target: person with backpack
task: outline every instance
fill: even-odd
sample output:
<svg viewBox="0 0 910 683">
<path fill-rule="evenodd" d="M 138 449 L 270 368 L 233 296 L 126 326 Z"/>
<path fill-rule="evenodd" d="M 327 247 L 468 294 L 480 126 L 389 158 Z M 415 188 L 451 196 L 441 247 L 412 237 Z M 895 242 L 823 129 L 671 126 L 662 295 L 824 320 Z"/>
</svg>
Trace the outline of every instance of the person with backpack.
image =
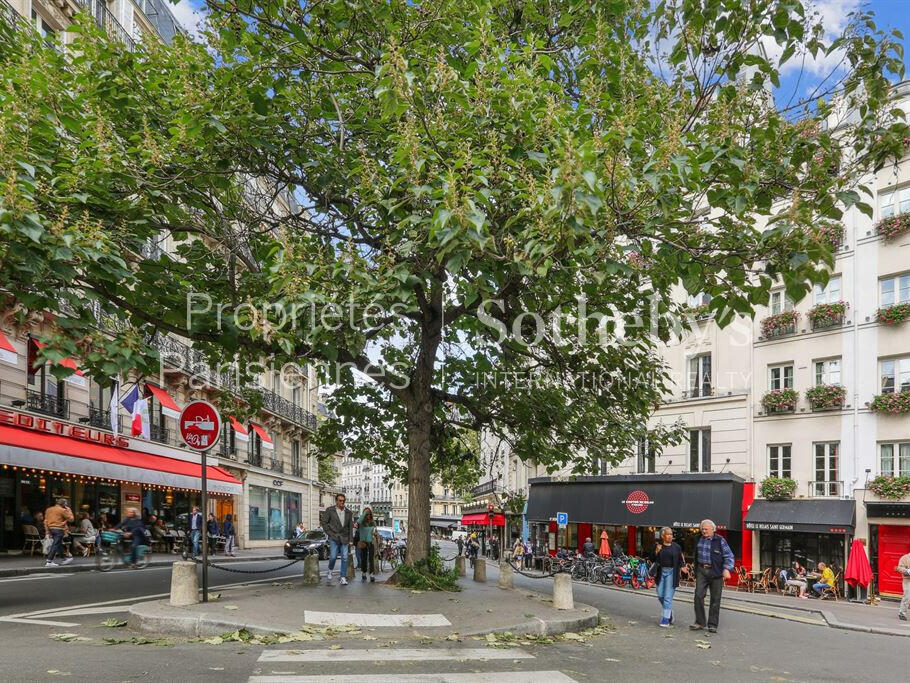
<svg viewBox="0 0 910 683">
<path fill-rule="evenodd" d="M 363 512 L 358 522 L 357 545 L 359 556 L 359 566 L 362 572 L 362 582 L 367 581 L 367 573 L 369 572 L 370 582 L 375 582 L 375 555 L 378 544 L 378 535 L 371 507 L 366 507 Z"/>
<path fill-rule="evenodd" d="M 236 537 L 236 532 L 232 514 L 228 513 L 225 517 L 222 530 L 225 538 L 225 554 L 232 557 L 235 557 Z"/>
</svg>

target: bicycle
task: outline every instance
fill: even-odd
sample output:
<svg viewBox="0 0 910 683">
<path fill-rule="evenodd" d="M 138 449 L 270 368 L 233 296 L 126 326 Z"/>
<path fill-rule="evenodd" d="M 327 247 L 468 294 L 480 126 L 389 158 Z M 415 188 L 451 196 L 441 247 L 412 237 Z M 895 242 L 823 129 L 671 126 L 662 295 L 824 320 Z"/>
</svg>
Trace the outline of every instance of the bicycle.
<svg viewBox="0 0 910 683">
<path fill-rule="evenodd" d="M 395 548 L 387 543 L 381 546 L 379 553 L 380 572 L 386 571 L 386 566 L 388 566 L 389 570 L 393 570 L 399 565 L 398 554 Z"/>
<path fill-rule="evenodd" d="M 126 541 L 121 532 L 110 530 L 100 531 L 100 538 L 99 545 L 96 550 L 96 564 L 98 569 L 103 572 L 107 572 L 120 565 L 129 565 L 130 548 L 124 549 L 123 545 Z M 139 570 L 149 565 L 150 546 L 143 544 L 138 547 L 136 566 Z"/>
</svg>

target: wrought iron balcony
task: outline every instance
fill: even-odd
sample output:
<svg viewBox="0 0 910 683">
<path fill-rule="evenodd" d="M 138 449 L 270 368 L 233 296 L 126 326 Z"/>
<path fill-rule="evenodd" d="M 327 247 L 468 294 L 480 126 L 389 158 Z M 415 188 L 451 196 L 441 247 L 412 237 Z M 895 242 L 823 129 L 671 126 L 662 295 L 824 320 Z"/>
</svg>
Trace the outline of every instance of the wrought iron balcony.
<svg viewBox="0 0 910 683">
<path fill-rule="evenodd" d="M 161 443 L 167 444 L 169 439 L 169 430 L 162 425 L 150 424 L 150 440 Z"/>
<path fill-rule="evenodd" d="M 282 473 L 284 472 L 284 465 L 283 461 L 272 457 L 269 464 L 269 468 L 274 471 Z"/>
<path fill-rule="evenodd" d="M 27 389 L 26 392 L 26 402 L 28 410 L 39 413 L 68 420 L 70 411 L 69 401 L 46 393 Z"/>
<path fill-rule="evenodd" d="M 238 460 L 238 454 L 235 448 L 231 448 L 230 444 L 226 441 L 222 440 L 219 447 L 218 453 L 219 457 L 232 460 Z"/>
<path fill-rule="evenodd" d="M 274 414 L 284 418 L 312 431 L 315 431 L 317 424 L 316 416 L 303 408 L 282 397 L 270 390 L 260 387 L 259 391 L 263 398 L 263 408 L 268 411 Z"/>
<path fill-rule="evenodd" d="M 90 406 L 89 409 L 88 424 L 93 427 L 110 431 L 111 429 L 111 414 L 110 410 L 105 410 Z"/>
<path fill-rule="evenodd" d="M 115 17 L 108 8 L 104 0 L 83 0 L 82 4 L 85 9 L 92 17 L 97 26 L 101 28 L 109 37 L 122 43 L 132 52 L 135 48 L 135 41 Z"/>
<path fill-rule="evenodd" d="M 709 384 L 704 384 L 682 392 L 682 398 L 685 399 L 702 398 L 713 397 L 713 387 Z"/>
<path fill-rule="evenodd" d="M 843 497 L 843 481 L 809 481 L 809 493 L 810 497 Z"/>
<path fill-rule="evenodd" d="M 261 467 L 262 465 L 262 458 L 261 454 L 250 453 L 247 455 L 246 462 L 249 464 L 254 466 Z"/>
<path fill-rule="evenodd" d="M 303 469 L 301 466 L 297 465 L 298 466 L 292 466 L 291 469 L 291 474 L 294 476 L 299 477 L 303 477 Z"/>
</svg>

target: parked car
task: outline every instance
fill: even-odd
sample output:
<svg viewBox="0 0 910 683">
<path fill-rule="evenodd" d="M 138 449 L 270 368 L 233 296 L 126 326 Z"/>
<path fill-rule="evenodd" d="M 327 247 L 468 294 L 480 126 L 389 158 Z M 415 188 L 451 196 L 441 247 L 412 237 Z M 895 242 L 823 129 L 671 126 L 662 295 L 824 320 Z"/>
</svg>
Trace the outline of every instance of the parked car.
<svg viewBox="0 0 910 683">
<path fill-rule="evenodd" d="M 376 531 L 382 543 L 386 543 L 394 541 L 396 537 L 392 528 L 390 527 L 376 527 Z"/>
<path fill-rule="evenodd" d="M 322 530 L 314 530 L 305 532 L 299 537 L 289 539 L 284 546 L 284 553 L 287 558 L 294 559 L 300 558 L 313 553 L 317 553 L 318 559 L 323 560 L 328 559 L 329 553 L 328 537 Z"/>
</svg>

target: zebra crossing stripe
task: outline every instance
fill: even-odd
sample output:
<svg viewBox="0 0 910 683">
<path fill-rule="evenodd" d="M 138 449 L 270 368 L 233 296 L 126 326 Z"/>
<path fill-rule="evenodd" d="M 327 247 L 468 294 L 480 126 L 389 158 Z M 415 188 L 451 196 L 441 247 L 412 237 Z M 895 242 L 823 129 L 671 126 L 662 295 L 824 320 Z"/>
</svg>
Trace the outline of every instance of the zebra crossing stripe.
<svg viewBox="0 0 910 683">
<path fill-rule="evenodd" d="M 351 625 L 365 627 L 443 627 L 452 625 L 443 614 L 380 614 L 358 613 L 328 612 L 305 610 L 304 619 L 306 624 L 329 626 Z"/>
<path fill-rule="evenodd" d="M 326 675 L 281 675 L 267 676 L 259 675 L 250 677 L 247 683 L 387 683 L 391 680 L 404 683 L 539 683 L 543 681 L 550 683 L 576 683 L 575 680 L 558 671 L 519 671 L 472 673 L 446 673 L 361 675 L 330 674 Z"/>
<path fill-rule="evenodd" d="M 297 649 L 293 650 L 281 649 L 264 650 L 257 661 L 266 663 L 289 662 L 349 662 L 362 661 L 377 662 L 400 661 L 465 661 L 534 659 L 534 655 L 519 649 L 468 648 L 428 649 L 406 648 L 397 649 L 385 648 L 362 648 L 358 649 Z"/>
</svg>

